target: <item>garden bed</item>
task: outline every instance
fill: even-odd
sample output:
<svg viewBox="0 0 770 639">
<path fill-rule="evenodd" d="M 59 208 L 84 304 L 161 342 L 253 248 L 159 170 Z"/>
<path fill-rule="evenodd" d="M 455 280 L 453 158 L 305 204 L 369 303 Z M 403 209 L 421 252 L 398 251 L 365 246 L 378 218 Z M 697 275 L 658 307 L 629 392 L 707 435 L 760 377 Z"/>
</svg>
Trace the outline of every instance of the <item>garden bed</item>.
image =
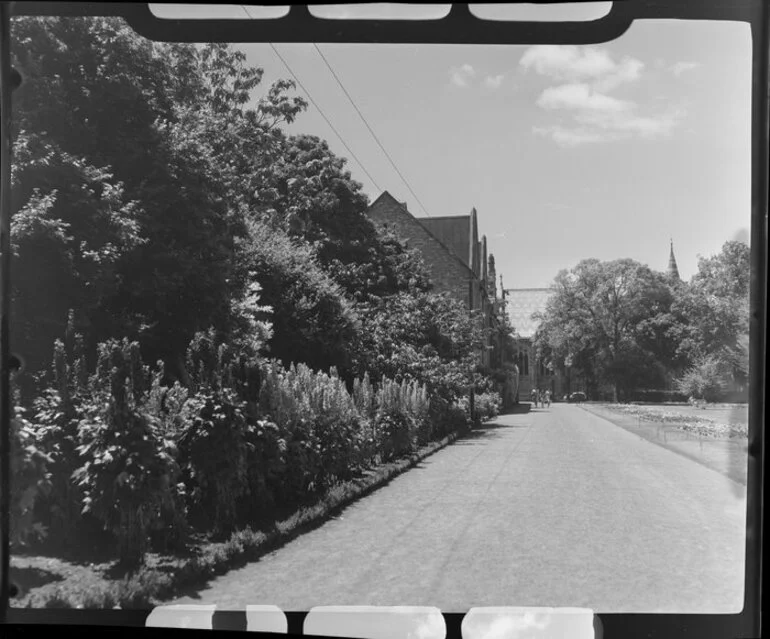
<svg viewBox="0 0 770 639">
<path fill-rule="evenodd" d="M 661 405 L 619 404 L 596 404 L 596 406 L 625 416 L 635 417 L 639 422 L 652 422 L 689 432 L 704 438 L 727 439 L 748 437 L 748 421 L 745 407 L 740 405 L 708 405 L 703 408 L 695 408 L 685 404 Z"/>
<path fill-rule="evenodd" d="M 412 455 L 371 469 L 358 478 L 335 486 L 328 491 L 314 504 L 302 508 L 286 519 L 277 522 L 268 530 L 242 530 L 234 533 L 227 542 L 213 542 L 210 538 L 200 537 L 192 543 L 186 556 L 151 553 L 147 555 L 145 565 L 132 575 L 119 572 L 117 558 L 93 563 L 34 554 L 11 556 L 10 582 L 19 589 L 17 596 L 11 599 L 11 607 L 41 608 L 146 609 L 170 599 L 182 588 L 198 584 L 263 555 L 286 543 L 298 535 L 320 525 L 337 510 L 382 486 L 423 459 L 454 441 L 459 435 L 452 434 L 439 441 L 428 444 Z"/>
<path fill-rule="evenodd" d="M 746 489 L 748 475 L 748 464 L 747 413 L 736 406 L 721 406 L 707 417 L 700 414 L 703 410 L 684 405 L 633 405 L 592 403 L 583 405 L 584 409 L 643 439 L 677 453 L 718 472 L 736 483 L 735 489 L 739 495 Z"/>
</svg>

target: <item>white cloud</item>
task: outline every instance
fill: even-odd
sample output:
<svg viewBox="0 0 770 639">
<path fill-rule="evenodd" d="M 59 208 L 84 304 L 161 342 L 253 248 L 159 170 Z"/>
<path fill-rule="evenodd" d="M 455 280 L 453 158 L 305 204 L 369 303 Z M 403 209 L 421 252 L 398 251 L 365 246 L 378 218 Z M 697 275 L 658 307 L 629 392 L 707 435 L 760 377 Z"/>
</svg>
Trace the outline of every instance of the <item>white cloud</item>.
<svg viewBox="0 0 770 639">
<path fill-rule="evenodd" d="M 574 147 L 585 144 L 608 142 L 627 139 L 635 136 L 650 139 L 670 135 L 684 116 L 684 110 L 673 110 L 668 112 L 651 116 L 644 116 L 631 111 L 585 111 L 575 115 L 573 126 L 554 125 L 533 128 L 533 133 L 551 138 L 562 147 Z"/>
<path fill-rule="evenodd" d="M 459 67 L 453 67 L 450 71 L 450 80 L 453 85 L 460 87 L 466 87 L 471 79 L 475 76 L 475 69 L 469 64 L 465 64 Z"/>
<path fill-rule="evenodd" d="M 457 87 L 464 88 L 470 86 L 479 74 L 473 66 L 469 64 L 464 64 L 457 67 L 452 67 L 449 72 L 450 80 L 451 84 Z M 483 85 L 488 88 L 493 89 L 499 89 L 504 79 L 504 74 L 483 76 L 483 73 L 479 80 L 483 77 Z"/>
<path fill-rule="evenodd" d="M 545 88 L 535 103 L 546 111 L 564 111 L 569 121 L 555 125 L 534 127 L 533 132 L 549 137 L 562 146 L 576 146 L 582 144 L 603 142 L 633 137 L 652 138 L 669 135 L 684 117 L 684 109 L 654 109 L 649 105 L 645 108 L 632 101 L 609 95 L 618 87 L 638 82 L 645 67 L 641 61 L 627 56 L 617 61 L 605 48 L 554 45 L 532 46 L 524 52 L 519 65 L 526 71 L 531 70 L 560 84 Z M 670 68 L 674 73 L 679 74 L 693 67 L 693 63 L 679 63 Z"/>
<path fill-rule="evenodd" d="M 591 90 L 588 84 L 566 84 L 558 86 L 546 88 L 538 99 L 537 104 L 546 109 L 568 109 L 608 111 L 621 111 L 630 109 L 634 104 Z"/>
<path fill-rule="evenodd" d="M 503 75 L 498 75 L 494 76 L 486 76 L 484 83 L 486 87 L 494 89 L 500 88 L 504 77 Z"/>
<path fill-rule="evenodd" d="M 598 79 L 595 83 L 596 90 L 604 92 L 609 91 L 624 83 L 631 83 L 637 81 L 640 77 L 645 65 L 640 61 L 634 58 L 626 57 L 618 64 L 613 71 Z"/>
<path fill-rule="evenodd" d="M 600 113 L 582 113 L 575 117 L 576 121 L 583 125 L 592 126 L 605 131 L 611 131 L 623 134 L 636 134 L 646 138 L 651 138 L 669 135 L 684 117 L 685 113 L 683 109 L 676 109 L 653 115 L 640 115 L 634 112 L 612 113 L 608 112 Z"/>
<path fill-rule="evenodd" d="M 687 62 L 683 61 L 673 64 L 670 68 L 671 72 L 677 77 L 685 72 L 696 68 L 701 65 L 693 62 Z"/>
<path fill-rule="evenodd" d="M 644 66 L 642 62 L 634 58 L 626 57 L 619 62 L 614 61 L 607 50 L 597 47 L 579 47 L 572 45 L 539 45 L 527 48 L 520 61 L 520 65 L 526 70 L 532 69 L 537 73 L 558 81 L 575 82 L 594 82 L 598 90 L 608 90 L 623 83 L 637 80 Z"/>
</svg>

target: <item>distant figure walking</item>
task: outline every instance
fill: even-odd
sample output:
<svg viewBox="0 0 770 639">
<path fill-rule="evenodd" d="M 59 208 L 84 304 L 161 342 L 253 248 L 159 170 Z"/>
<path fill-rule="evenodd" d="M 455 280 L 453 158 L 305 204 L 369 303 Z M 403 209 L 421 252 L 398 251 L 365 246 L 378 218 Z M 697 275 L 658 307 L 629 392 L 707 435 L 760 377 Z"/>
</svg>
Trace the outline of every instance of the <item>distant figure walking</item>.
<svg viewBox="0 0 770 639">
<path fill-rule="evenodd" d="M 531 393 L 531 401 L 534 406 L 537 407 L 538 395 L 537 389 L 532 388 Z"/>
<path fill-rule="evenodd" d="M 551 394 L 550 390 L 546 390 L 545 393 L 545 402 L 548 407 L 550 407 L 551 403 Z"/>
</svg>

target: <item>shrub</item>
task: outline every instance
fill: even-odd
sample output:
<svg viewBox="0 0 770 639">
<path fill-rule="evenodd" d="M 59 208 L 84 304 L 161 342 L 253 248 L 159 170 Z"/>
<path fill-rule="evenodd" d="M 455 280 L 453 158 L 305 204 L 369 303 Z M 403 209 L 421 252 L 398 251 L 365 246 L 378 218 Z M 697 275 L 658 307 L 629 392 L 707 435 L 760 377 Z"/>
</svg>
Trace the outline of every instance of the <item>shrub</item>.
<svg viewBox="0 0 770 639">
<path fill-rule="evenodd" d="M 313 487 L 320 471 L 320 443 L 316 441 L 313 425 L 312 395 L 315 373 L 303 365 L 286 370 L 277 362 L 273 361 L 266 364 L 263 374 L 264 379 L 260 392 L 260 408 L 262 413 L 281 428 L 285 445 L 285 464 L 280 483 L 276 487 L 276 491 L 283 500 L 301 498 Z"/>
<path fill-rule="evenodd" d="M 70 312 L 66 341 L 55 341 L 50 383 L 33 402 L 29 427 L 35 431 L 35 440 L 50 458 L 48 469 L 51 475 L 51 490 L 38 503 L 37 513 L 40 521 L 48 526 L 53 538 L 66 544 L 78 538 L 82 532 L 80 512 L 82 508 L 83 491 L 71 481 L 72 473 L 79 467 L 78 444 L 78 423 L 84 416 L 83 404 L 88 400 L 89 394 L 86 364 L 82 337 L 73 331 L 73 313 Z"/>
<path fill-rule="evenodd" d="M 258 406 L 261 376 L 260 363 L 253 351 L 230 348 L 213 329 L 196 334 L 188 347 L 186 359 L 191 385 L 189 396 L 184 395 L 181 388 L 175 396 L 169 390 L 171 409 L 180 411 L 182 428 L 179 437 L 180 459 L 189 489 L 188 503 L 200 522 L 212 527 L 216 534 L 229 533 L 240 520 L 253 516 L 271 500 L 268 475 L 282 462 L 280 444 L 275 425 L 260 421 Z"/>
<path fill-rule="evenodd" d="M 377 427 L 382 433 L 382 441 L 380 451 L 383 462 L 387 462 L 412 452 L 415 444 L 415 424 L 413 419 L 404 414 L 383 412 L 377 416 Z"/>
<path fill-rule="evenodd" d="M 428 419 L 430 403 L 425 386 L 413 381 L 402 380 L 401 384 L 384 377 L 375 394 L 375 401 L 377 408 L 375 423 L 382 434 L 383 455 L 385 460 L 411 453 L 420 440 L 425 438 L 425 433 L 428 429 Z"/>
<path fill-rule="evenodd" d="M 240 511 L 241 520 L 248 521 L 258 519 L 275 504 L 275 496 L 286 472 L 286 455 L 287 447 L 283 431 L 274 421 L 260 419 L 255 422 L 255 428 L 251 430 L 247 455 L 247 478 L 248 490 L 241 500 Z"/>
<path fill-rule="evenodd" d="M 138 343 L 112 340 L 100 345 L 96 372 L 90 381 L 92 391 L 91 400 L 84 408 L 85 415 L 78 426 L 81 444 L 78 449 L 83 465 L 74 472 L 73 479 L 85 491 L 83 513 L 90 513 L 117 538 L 120 563 L 135 565 L 143 562 L 150 530 L 159 520 L 163 511 L 174 511 L 179 470 L 174 458 L 173 442 L 163 439 L 160 421 L 146 411 L 141 399 L 149 384 L 149 372 L 141 363 Z"/>
<path fill-rule="evenodd" d="M 377 405 L 376 390 L 370 380 L 369 374 L 365 373 L 363 377 L 355 379 L 353 385 L 353 398 L 359 417 L 359 453 L 362 466 L 369 466 L 376 463 L 381 447 L 381 434 L 378 428 L 376 419 Z"/>
<path fill-rule="evenodd" d="M 205 387 L 187 400 L 184 409 L 186 424 L 178 442 L 181 464 L 188 489 L 189 506 L 212 526 L 215 533 L 227 533 L 233 529 L 237 521 L 237 509 L 239 500 L 248 497 L 248 456 L 254 446 L 255 428 L 246 419 L 244 402 L 239 401 L 233 390 Z"/>
<path fill-rule="evenodd" d="M 370 380 L 368 372 L 361 378 L 354 379 L 353 392 L 353 397 L 356 408 L 360 417 L 367 419 L 373 419 L 377 408 L 375 390 Z"/>
<path fill-rule="evenodd" d="M 649 389 L 640 389 L 629 392 L 627 401 L 634 402 L 662 403 L 685 402 L 689 399 L 687 395 L 675 390 Z"/>
<path fill-rule="evenodd" d="M 500 395 L 496 392 L 489 392 L 476 395 L 474 400 L 476 413 L 479 420 L 483 421 L 499 415 L 501 405 L 502 401 Z"/>
<path fill-rule="evenodd" d="M 34 509 L 37 501 L 43 496 L 49 493 L 51 488 L 51 475 L 47 468 L 52 463 L 52 459 L 42 451 L 32 425 L 23 417 L 23 409 L 15 406 L 15 415 L 12 421 L 10 471 L 11 482 L 10 531 L 10 540 L 13 547 L 17 548 L 41 539 L 46 535 L 46 529 L 42 524 L 34 521 Z"/>
<path fill-rule="evenodd" d="M 695 399 L 700 399 L 710 402 L 717 401 L 722 393 L 724 386 L 724 373 L 720 361 L 713 357 L 702 357 L 676 381 L 677 390 L 686 395 Z"/>
<path fill-rule="evenodd" d="M 345 385 L 333 368 L 329 374 L 313 371 L 302 363 L 286 370 L 273 361 L 268 367 L 261 395 L 263 411 L 286 429 L 290 479 L 295 484 L 291 490 L 297 495 L 310 489 L 318 489 L 350 477 L 354 470 L 366 463 L 361 434 L 362 422 L 353 396 L 348 393 Z M 302 482 L 290 476 L 296 471 L 301 472 Z"/>
</svg>

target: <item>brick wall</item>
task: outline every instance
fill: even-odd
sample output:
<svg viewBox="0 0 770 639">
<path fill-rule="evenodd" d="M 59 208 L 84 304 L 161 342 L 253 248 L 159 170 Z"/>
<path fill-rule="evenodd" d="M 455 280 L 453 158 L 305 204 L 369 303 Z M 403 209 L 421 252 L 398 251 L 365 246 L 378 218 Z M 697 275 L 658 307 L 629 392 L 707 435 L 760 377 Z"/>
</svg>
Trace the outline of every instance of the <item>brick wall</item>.
<svg viewBox="0 0 770 639">
<path fill-rule="evenodd" d="M 471 288 L 469 281 L 474 275 L 457 257 L 453 255 L 437 240 L 394 198 L 385 192 L 372 205 L 368 211 L 368 216 L 378 226 L 384 225 L 395 232 L 401 239 L 407 242 L 409 248 L 416 248 L 421 252 L 432 283 L 438 292 L 447 292 L 468 307 Z M 474 282 L 473 291 L 477 309 L 478 307 L 478 285 Z"/>
<path fill-rule="evenodd" d="M 482 279 L 487 272 L 486 237 L 479 241 L 476 224 L 476 212 L 474 208 L 470 220 L 472 228 L 471 248 L 475 249 L 469 257 L 479 271 L 479 277 L 459 258 L 448 249 L 395 199 L 388 192 L 384 192 L 370 207 L 367 213 L 370 219 L 378 226 L 385 226 L 396 233 L 402 240 L 406 241 L 409 248 L 416 248 L 421 252 L 430 278 L 436 290 L 440 292 L 447 292 L 470 309 L 483 309 L 484 315 L 478 320 L 481 327 L 487 327 L 491 316 L 495 310 L 495 306 L 488 298 L 488 293 Z M 490 365 L 492 352 L 485 348 L 479 354 L 482 364 Z M 489 345 L 495 342 L 490 335 Z M 497 323 L 492 319 L 493 327 Z"/>
</svg>

